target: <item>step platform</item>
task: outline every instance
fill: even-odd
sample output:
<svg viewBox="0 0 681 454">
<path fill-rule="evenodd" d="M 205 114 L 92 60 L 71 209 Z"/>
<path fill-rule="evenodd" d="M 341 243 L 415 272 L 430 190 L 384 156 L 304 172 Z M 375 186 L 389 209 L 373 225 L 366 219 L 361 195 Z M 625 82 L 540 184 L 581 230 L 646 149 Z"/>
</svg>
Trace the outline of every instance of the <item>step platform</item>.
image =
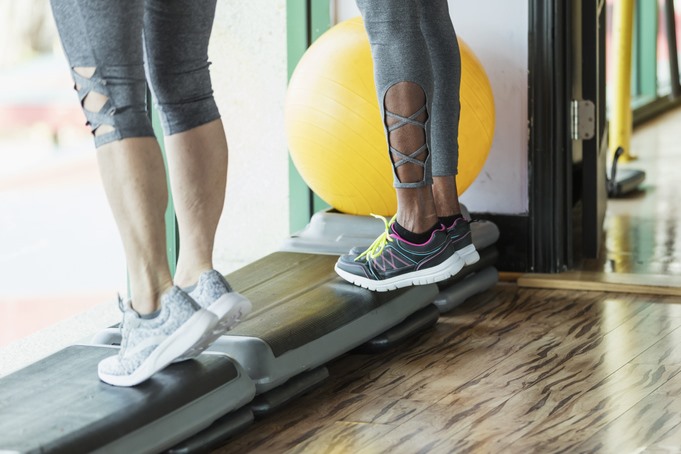
<svg viewBox="0 0 681 454">
<path fill-rule="evenodd" d="M 169 448 L 201 431 L 223 416 L 246 405 L 255 396 L 255 386 L 238 364 L 223 354 L 205 354 L 194 360 L 172 365 L 145 382 L 133 388 L 119 388 L 105 384 L 97 378 L 97 365 L 100 360 L 117 353 L 116 347 L 75 345 L 66 348 L 21 370 L 0 379 L 0 452 L 54 452 L 73 453 L 82 452 L 133 453 L 158 452 Z M 244 413 L 241 417 L 241 424 L 247 422 L 248 416 Z"/>
<path fill-rule="evenodd" d="M 493 246 L 489 246 L 484 249 L 479 250 L 480 257 L 479 261 L 471 265 L 466 266 L 462 271 L 455 276 L 438 284 L 440 292 L 433 302 L 435 306 L 439 309 L 440 313 L 445 313 L 460 305 L 470 298 L 491 288 L 497 284 L 499 280 L 499 276 L 498 272 L 494 266 L 498 258 L 498 250 Z"/>
<path fill-rule="evenodd" d="M 389 292 L 372 292 L 345 282 L 334 272 L 335 256 L 289 252 L 276 252 L 227 276 L 230 283 L 253 303 L 253 310 L 249 317 L 227 335 L 220 338 L 209 350 L 226 353 L 242 365 L 256 385 L 257 393 L 263 393 L 281 385 L 292 377 L 321 366 L 403 321 L 412 314 L 429 305 L 437 295 L 438 289 L 435 284 L 407 288 Z"/>
<path fill-rule="evenodd" d="M 359 347 L 354 351 L 360 353 L 379 353 L 392 348 L 418 333 L 429 329 L 437 323 L 440 314 L 446 312 L 463 303 L 474 295 L 484 292 L 498 283 L 498 273 L 494 266 L 498 256 L 497 249 L 492 246 L 479 251 L 480 260 L 474 264 L 465 266 L 457 275 L 447 280 L 438 283 L 439 292 L 431 305 L 411 315 L 401 323 L 388 330 Z"/>
</svg>

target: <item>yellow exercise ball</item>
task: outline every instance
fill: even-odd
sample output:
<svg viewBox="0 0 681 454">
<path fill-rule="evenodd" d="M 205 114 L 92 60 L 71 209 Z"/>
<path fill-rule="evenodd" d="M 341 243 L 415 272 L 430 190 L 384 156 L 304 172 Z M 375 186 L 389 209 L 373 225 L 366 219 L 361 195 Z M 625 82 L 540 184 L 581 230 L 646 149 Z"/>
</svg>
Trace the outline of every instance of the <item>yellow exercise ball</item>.
<svg viewBox="0 0 681 454">
<path fill-rule="evenodd" d="M 336 25 L 319 38 L 306 52 L 295 69 L 289 84 L 285 107 L 285 116 L 288 145 L 293 162 L 307 185 L 326 202 L 340 212 L 359 215 L 378 214 L 391 217 L 398 209 L 386 139 L 375 90 L 372 59 L 368 40 L 361 18 L 354 18 Z M 495 119 L 493 93 L 484 69 L 469 47 L 459 39 L 462 64 L 461 89 L 460 93 L 461 109 L 459 132 L 459 170 L 456 183 L 461 194 L 468 188 L 482 169 L 492 144 Z"/>
</svg>

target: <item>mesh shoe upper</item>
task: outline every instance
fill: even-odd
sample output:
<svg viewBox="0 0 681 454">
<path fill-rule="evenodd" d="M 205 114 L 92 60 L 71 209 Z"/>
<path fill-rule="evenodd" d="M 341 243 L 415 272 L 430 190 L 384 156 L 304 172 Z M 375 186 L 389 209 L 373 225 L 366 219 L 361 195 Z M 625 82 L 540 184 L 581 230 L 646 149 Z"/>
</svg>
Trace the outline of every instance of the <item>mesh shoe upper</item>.
<svg viewBox="0 0 681 454">
<path fill-rule="evenodd" d="M 151 353 L 156 347 L 201 309 L 196 303 L 177 287 L 173 287 L 161 297 L 161 309 L 159 315 L 151 319 L 143 319 L 132 308 L 130 300 L 122 303 L 123 319 L 121 326 L 122 334 L 121 347 L 117 356 L 108 357 L 99 364 L 100 371 L 110 375 L 128 375 L 135 371 L 139 366 Z"/>
<path fill-rule="evenodd" d="M 215 270 L 210 270 L 201 274 L 195 288 L 189 292 L 189 295 L 202 307 L 206 308 L 226 293 L 234 291 L 222 274 Z"/>
</svg>

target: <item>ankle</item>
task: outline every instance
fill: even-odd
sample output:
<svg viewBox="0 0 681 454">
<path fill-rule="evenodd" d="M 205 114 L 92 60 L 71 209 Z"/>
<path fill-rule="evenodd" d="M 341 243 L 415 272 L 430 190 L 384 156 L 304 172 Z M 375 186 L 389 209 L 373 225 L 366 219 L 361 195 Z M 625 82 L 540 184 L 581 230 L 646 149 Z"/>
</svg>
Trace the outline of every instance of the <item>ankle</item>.
<svg viewBox="0 0 681 454">
<path fill-rule="evenodd" d="M 143 316 L 155 313 L 161 308 L 161 303 L 160 303 L 162 295 L 172 288 L 172 282 L 168 287 L 154 290 L 150 289 L 134 292 L 131 303 L 132 307 L 139 315 Z"/>
<path fill-rule="evenodd" d="M 403 205 L 409 208 L 399 209 L 397 214 L 396 221 L 400 226 L 413 233 L 423 233 L 430 229 L 434 224 L 438 223 L 438 216 L 431 199 L 430 201 L 427 200 Z"/>
<path fill-rule="evenodd" d="M 173 283 L 168 269 L 158 272 L 152 272 L 149 268 L 140 267 L 136 268 L 131 266 L 129 269 L 130 281 L 130 289 L 132 297 L 132 306 L 135 311 L 142 315 L 148 314 L 157 311 L 160 307 L 160 297 L 173 286 Z"/>
<path fill-rule="evenodd" d="M 441 228 L 440 222 L 437 222 L 428 229 L 420 233 L 416 233 L 405 228 L 398 223 L 400 222 L 395 222 L 392 227 L 394 232 L 402 238 L 408 242 L 415 244 L 423 244 L 429 241 L 435 231 Z"/>
<path fill-rule="evenodd" d="M 396 221 L 405 229 L 414 233 L 422 233 L 428 230 L 438 221 L 438 217 L 430 186 L 421 188 L 407 189 L 397 189 L 398 203 L 398 211 Z"/>
<path fill-rule="evenodd" d="M 174 282 L 178 287 L 183 288 L 189 287 L 196 284 L 203 273 L 212 269 L 213 269 L 212 263 L 205 263 L 191 266 L 191 267 L 178 265 L 174 278 Z"/>
<path fill-rule="evenodd" d="M 448 216 L 440 216 L 439 219 L 440 223 L 447 228 L 449 228 L 453 226 L 459 219 L 463 219 L 463 216 L 460 212 L 459 214 Z"/>
</svg>

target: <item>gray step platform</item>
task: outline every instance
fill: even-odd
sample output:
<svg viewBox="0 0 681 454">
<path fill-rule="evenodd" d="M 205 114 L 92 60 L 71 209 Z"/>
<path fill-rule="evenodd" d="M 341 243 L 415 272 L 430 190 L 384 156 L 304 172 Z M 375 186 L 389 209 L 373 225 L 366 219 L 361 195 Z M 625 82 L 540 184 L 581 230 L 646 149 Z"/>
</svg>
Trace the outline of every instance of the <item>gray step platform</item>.
<svg viewBox="0 0 681 454">
<path fill-rule="evenodd" d="M 497 250 L 492 246 L 480 251 L 480 260 L 474 264 L 466 266 L 455 276 L 447 280 L 438 283 L 439 293 L 431 305 L 411 315 L 401 323 L 376 337 L 355 350 L 361 353 L 377 353 L 392 348 L 417 333 L 426 330 L 436 324 L 440 313 L 446 312 L 463 303 L 469 298 L 494 286 L 498 281 L 498 273 L 494 267 L 498 256 Z"/>
<path fill-rule="evenodd" d="M 337 257 L 324 255 L 284 252 L 277 252 L 233 273 L 227 277 L 237 290 L 249 298 L 253 304 L 253 311 L 248 318 L 227 335 L 222 337 L 211 347 L 212 351 L 224 352 L 241 364 L 255 383 L 258 394 L 268 391 L 301 373 L 319 367 L 403 321 L 410 315 L 431 303 L 439 291 L 435 284 L 380 293 L 374 292 L 349 284 L 338 277 L 333 268 Z"/>
<path fill-rule="evenodd" d="M 498 283 L 499 277 L 498 271 L 494 267 L 498 257 L 498 252 L 495 247 L 491 246 L 479 251 L 480 256 L 480 260 L 474 264 L 466 266 L 462 271 L 455 276 L 438 284 L 440 291 L 433 304 L 443 313 L 450 311 L 470 298 L 489 289 Z"/>
<path fill-rule="evenodd" d="M 224 415 L 243 406 L 252 400 L 255 394 L 254 384 L 237 364 L 222 354 L 205 354 L 194 360 L 172 365 L 137 387 L 131 388 L 117 388 L 99 381 L 96 374 L 98 361 L 117 352 L 114 347 L 72 345 L 0 380 L 0 452 L 52 452 L 75 453 L 85 452 L 130 453 L 158 452 L 169 448 L 199 432 Z"/>
<path fill-rule="evenodd" d="M 171 448 L 167 453 L 172 454 L 206 453 L 225 444 L 229 438 L 240 433 L 253 423 L 254 417 L 253 413 L 249 407 L 244 407 L 234 412 L 230 413 L 214 422 L 210 427 Z"/>
<path fill-rule="evenodd" d="M 385 229 L 384 225 L 381 220 L 367 216 L 359 216 L 340 213 L 333 211 L 324 211 L 315 214 L 308 225 L 301 231 L 284 241 L 281 247 L 283 251 L 338 255 L 346 253 L 353 247 L 368 247 Z M 494 223 L 487 221 L 471 222 L 472 238 L 477 249 L 481 250 L 494 244 L 498 240 L 500 232 L 498 228 Z"/>
<path fill-rule="evenodd" d="M 352 352 L 364 354 L 373 354 L 380 353 L 393 348 L 419 333 L 426 331 L 436 325 L 440 315 L 440 311 L 432 304 L 431 304 L 411 315 L 401 323 L 380 334 L 357 348 Z"/>
<path fill-rule="evenodd" d="M 495 286 L 499 280 L 499 275 L 497 269 L 490 266 L 468 276 L 460 282 L 444 289 L 437 296 L 433 303 L 441 313 L 445 313 L 460 305 L 470 298 L 487 290 Z"/>
</svg>

